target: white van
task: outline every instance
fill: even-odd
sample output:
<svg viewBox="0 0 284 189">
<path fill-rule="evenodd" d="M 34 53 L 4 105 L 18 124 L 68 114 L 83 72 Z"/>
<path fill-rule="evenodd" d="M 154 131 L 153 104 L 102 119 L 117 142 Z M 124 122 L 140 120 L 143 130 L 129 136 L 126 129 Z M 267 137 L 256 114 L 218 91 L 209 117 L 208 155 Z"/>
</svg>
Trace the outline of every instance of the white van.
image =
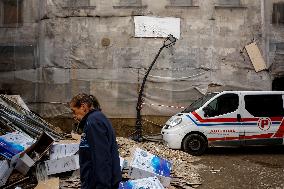
<svg viewBox="0 0 284 189">
<path fill-rule="evenodd" d="M 224 146 L 266 145 L 283 145 L 284 129 L 284 91 L 222 91 L 224 92 L 207 94 L 193 103 L 183 111 L 171 117 L 166 123 L 161 132 L 163 136 L 164 143 L 169 147 L 173 149 L 181 149 L 193 155 L 200 155 L 204 153 L 207 147 Z"/>
</svg>

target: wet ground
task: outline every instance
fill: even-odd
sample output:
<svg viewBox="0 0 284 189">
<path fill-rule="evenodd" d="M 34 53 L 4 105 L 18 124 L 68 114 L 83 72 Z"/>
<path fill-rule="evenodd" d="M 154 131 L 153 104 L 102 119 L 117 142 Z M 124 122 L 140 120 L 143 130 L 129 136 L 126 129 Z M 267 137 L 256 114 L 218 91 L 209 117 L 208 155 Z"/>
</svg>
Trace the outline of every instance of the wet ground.
<svg viewBox="0 0 284 189">
<path fill-rule="evenodd" d="M 199 161 L 195 162 L 200 167 L 199 172 L 203 181 L 201 186 L 197 189 L 211 189 L 245 188 L 263 188 L 284 189 L 284 146 L 275 146 L 273 147 L 269 146 L 267 147 L 225 148 L 211 148 L 205 155 L 201 156 Z"/>
</svg>

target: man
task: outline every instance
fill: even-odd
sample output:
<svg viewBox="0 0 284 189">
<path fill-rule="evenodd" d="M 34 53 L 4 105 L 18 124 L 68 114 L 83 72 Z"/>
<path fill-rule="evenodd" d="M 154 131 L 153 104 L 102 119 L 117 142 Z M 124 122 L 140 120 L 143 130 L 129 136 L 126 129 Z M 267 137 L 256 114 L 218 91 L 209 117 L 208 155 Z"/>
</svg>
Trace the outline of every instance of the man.
<svg viewBox="0 0 284 189">
<path fill-rule="evenodd" d="M 117 189 L 122 178 L 121 177 L 120 163 L 117 143 L 116 142 L 115 134 L 110 122 L 101 111 L 99 103 L 95 97 L 91 95 L 83 94 L 78 94 L 77 96 L 73 97 L 70 103 L 70 107 L 73 112 L 74 119 L 80 122 L 79 127 L 83 128 L 79 150 L 80 175 L 81 179 L 81 189 Z"/>
</svg>

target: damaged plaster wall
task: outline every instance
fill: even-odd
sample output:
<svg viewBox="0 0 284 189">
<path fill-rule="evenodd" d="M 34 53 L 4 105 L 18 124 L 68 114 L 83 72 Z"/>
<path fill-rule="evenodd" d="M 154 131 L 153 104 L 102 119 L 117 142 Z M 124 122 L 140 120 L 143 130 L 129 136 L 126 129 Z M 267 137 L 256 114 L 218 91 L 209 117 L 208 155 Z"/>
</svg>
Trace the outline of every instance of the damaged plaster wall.
<svg viewBox="0 0 284 189">
<path fill-rule="evenodd" d="M 173 4 L 179 1 L 162 0 L 155 2 L 148 0 L 139 1 L 121 0 L 106 1 L 100 0 L 90 0 L 78 5 L 70 0 L 44 0 L 39 6 L 40 20 L 36 25 L 38 29 L 38 62 L 33 67 L 11 71 L 1 72 L 1 82 L 12 84 L 12 90 L 23 96 L 31 108 L 45 117 L 52 117 L 68 113 L 68 108 L 65 104 L 75 95 L 80 92 L 91 93 L 98 97 L 104 111 L 109 117 L 136 117 L 135 109 L 139 87 L 145 73 L 162 44 L 163 38 L 134 38 L 134 16 L 173 17 L 181 19 L 181 36 L 172 51 L 167 49 L 162 52 L 148 78 L 145 91 L 145 103 L 142 113 L 146 115 L 154 115 L 169 116 L 181 110 L 174 108 L 167 108 L 155 105 L 186 106 L 207 92 L 227 90 L 271 90 L 271 74 L 267 71 L 256 73 L 243 47 L 255 40 L 260 45 L 265 43 L 262 37 L 262 6 L 260 1 L 241 0 L 240 4 L 229 6 L 210 0 L 199 1 L 195 0 L 188 4 Z"/>
<path fill-rule="evenodd" d="M 280 4 L 284 5 L 284 1 L 282 0 L 277 0 L 265 1 L 263 0 L 264 13 L 263 16 L 263 39 L 265 42 L 265 48 L 266 61 L 270 70 L 270 72 L 273 78 L 282 77 L 284 77 L 284 28 L 283 23 L 281 24 L 273 23 L 272 19 L 273 15 L 273 6 Z M 282 14 L 284 14 L 283 11 Z"/>
</svg>

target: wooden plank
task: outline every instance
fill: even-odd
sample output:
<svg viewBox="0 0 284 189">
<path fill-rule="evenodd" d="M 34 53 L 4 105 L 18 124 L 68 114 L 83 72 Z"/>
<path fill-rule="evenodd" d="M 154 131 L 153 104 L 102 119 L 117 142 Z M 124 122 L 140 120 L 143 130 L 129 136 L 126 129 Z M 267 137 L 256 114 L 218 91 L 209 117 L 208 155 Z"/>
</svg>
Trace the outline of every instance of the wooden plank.
<svg viewBox="0 0 284 189">
<path fill-rule="evenodd" d="M 56 178 L 51 178 L 45 181 L 39 181 L 38 185 L 34 188 L 37 189 L 59 189 L 59 179 L 58 177 Z"/>
<path fill-rule="evenodd" d="M 256 43 L 255 42 L 250 44 L 246 46 L 245 47 L 247 52 L 253 65 L 256 72 L 257 72 L 267 69 L 266 65 L 259 49 Z"/>
</svg>

